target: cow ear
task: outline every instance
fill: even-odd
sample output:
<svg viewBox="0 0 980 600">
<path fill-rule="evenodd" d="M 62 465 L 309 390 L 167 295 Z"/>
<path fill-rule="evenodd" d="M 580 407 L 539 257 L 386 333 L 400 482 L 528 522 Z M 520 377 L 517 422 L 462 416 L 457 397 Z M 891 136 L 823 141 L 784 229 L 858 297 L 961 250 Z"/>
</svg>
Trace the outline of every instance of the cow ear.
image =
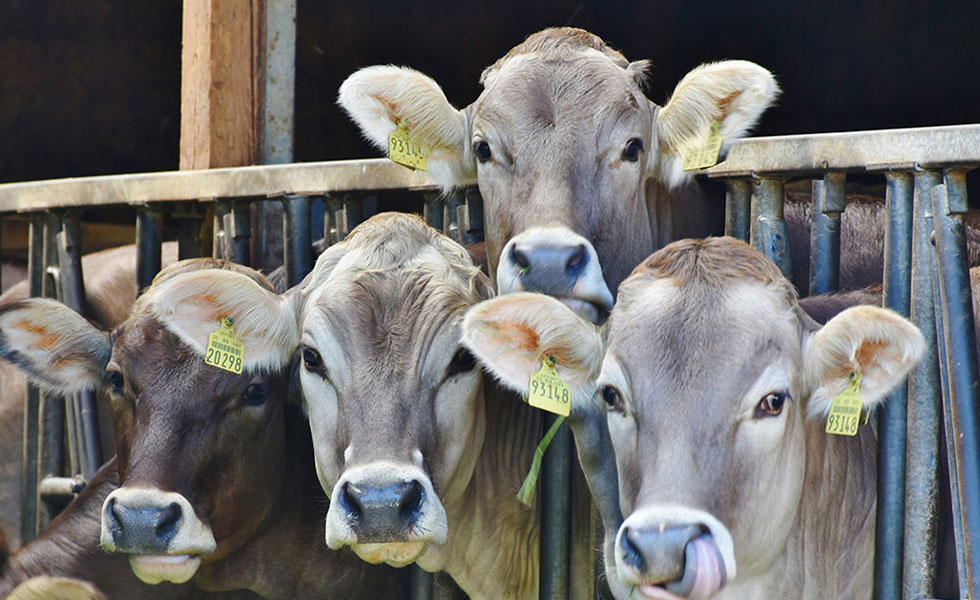
<svg viewBox="0 0 980 600">
<path fill-rule="evenodd" d="M 492 375 L 500 380 L 504 386 L 518 393 L 526 394 L 529 386 L 529 377 L 541 368 L 543 359 L 549 356 L 555 358 L 557 373 L 575 390 L 591 382 L 598 374 L 602 360 L 602 340 L 596 327 L 580 318 L 570 309 L 554 298 L 541 294 L 521 292 L 502 296 L 477 304 L 467 312 L 463 322 L 463 342 Z"/>
<path fill-rule="evenodd" d="M 31 381 L 49 391 L 66 394 L 97 388 L 102 380 L 104 368 L 111 354 L 111 342 L 108 333 L 99 329 L 76 312 L 64 305 L 49 299 L 35 298 L 21 301 L 0 309 L 0 354 L 25 371 Z"/>
<path fill-rule="evenodd" d="M 92 584 L 82 580 L 65 577 L 45 576 L 32 577 L 12 590 L 6 600 L 106 600 L 106 596 Z"/>
<path fill-rule="evenodd" d="M 427 171 L 446 191 L 475 178 L 475 166 L 469 148 L 465 114 L 450 104 L 441 88 L 432 78 L 412 69 L 387 65 L 365 67 L 350 75 L 340 87 L 338 102 L 360 128 L 365 137 L 383 152 L 387 153 L 389 134 L 402 124 L 407 128 L 412 139 L 423 146 L 427 155 Z"/>
<path fill-rule="evenodd" d="M 732 60 L 701 65 L 690 72 L 678 83 L 669 101 L 658 113 L 655 126 L 657 130 L 655 137 L 659 143 L 659 175 L 671 188 L 688 179 L 692 172 L 683 170 L 684 157 L 693 150 L 707 146 L 715 121 L 720 122 L 717 132 L 722 138 L 721 155 L 725 153 L 732 142 L 745 135 L 777 97 L 779 88 L 772 74 L 761 66 L 748 61 Z"/>
<path fill-rule="evenodd" d="M 230 318 L 235 336 L 244 346 L 243 368 L 261 370 L 278 370 L 287 366 L 298 343 L 299 336 L 294 302 L 289 298 L 281 297 L 259 285 L 248 276 L 236 272 L 221 270 L 199 270 L 178 275 L 152 287 L 147 293 L 151 296 L 146 299 L 147 310 L 167 328 L 202 356 L 206 353 L 210 335 L 220 328 L 224 319 Z"/>
<path fill-rule="evenodd" d="M 808 416 L 818 418 L 826 414 L 833 399 L 847 388 L 852 373 L 861 374 L 860 393 L 864 407 L 872 408 L 882 402 L 886 394 L 900 384 L 921 359 L 925 350 L 925 341 L 920 331 L 912 323 L 890 310 L 872 306 L 858 306 L 843 311 L 814 333 L 808 334 L 804 342 L 804 386 L 808 393 Z"/>
</svg>

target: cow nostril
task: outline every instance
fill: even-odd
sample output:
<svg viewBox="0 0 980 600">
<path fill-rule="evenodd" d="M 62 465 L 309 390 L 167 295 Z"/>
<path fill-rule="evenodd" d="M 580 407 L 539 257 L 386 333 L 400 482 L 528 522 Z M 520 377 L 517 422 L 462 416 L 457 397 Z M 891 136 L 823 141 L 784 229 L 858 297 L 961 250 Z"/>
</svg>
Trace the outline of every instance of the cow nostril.
<svg viewBox="0 0 980 600">
<path fill-rule="evenodd" d="M 421 485 L 417 480 L 413 480 L 406 488 L 402 494 L 402 498 L 399 504 L 399 514 L 404 524 L 411 525 L 416 520 L 418 511 L 421 507 L 423 500 L 423 489 Z"/>
<path fill-rule="evenodd" d="M 630 537 L 631 531 L 627 527 L 620 538 L 620 546 L 623 551 L 623 556 L 624 562 L 633 567 L 639 572 L 643 572 L 644 568 L 644 560 L 640 551 Z"/>
<path fill-rule="evenodd" d="M 110 520 L 112 525 L 117 527 L 121 527 L 121 521 L 115 509 L 116 507 L 116 503 L 114 498 L 110 498 L 106 506 L 106 512 Z"/>
<path fill-rule="evenodd" d="M 566 264 L 566 271 L 577 271 L 582 269 L 588 262 L 588 254 L 584 245 L 580 244 L 576 250 L 569 259 Z"/>
<path fill-rule="evenodd" d="M 347 513 L 350 520 L 361 520 L 364 511 L 363 506 L 360 500 L 362 494 L 360 489 L 348 482 L 342 486 L 341 502 Z"/>
<path fill-rule="evenodd" d="M 182 515 L 181 507 L 176 503 L 172 503 L 161 511 L 155 530 L 156 536 L 161 539 L 172 537 L 176 531 L 177 527 Z"/>
<path fill-rule="evenodd" d="M 530 261 L 526 254 L 522 251 L 517 249 L 516 246 L 511 249 L 511 261 L 518 266 L 522 274 L 530 269 Z"/>
</svg>

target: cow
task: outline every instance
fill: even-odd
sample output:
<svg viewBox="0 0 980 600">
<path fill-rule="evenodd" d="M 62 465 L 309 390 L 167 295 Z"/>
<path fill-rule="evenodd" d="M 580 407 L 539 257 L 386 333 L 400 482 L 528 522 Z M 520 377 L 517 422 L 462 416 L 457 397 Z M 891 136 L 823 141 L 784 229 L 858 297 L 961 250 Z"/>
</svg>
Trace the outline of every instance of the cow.
<svg viewBox="0 0 980 600">
<path fill-rule="evenodd" d="M 97 545 L 127 560 L 134 575 L 147 584 L 192 582 L 208 591 L 248 589 L 266 598 L 396 597 L 403 586 L 403 575 L 362 563 L 352 554 L 327 550 L 318 528 L 326 501 L 314 474 L 309 428 L 297 402 L 290 402 L 288 368 L 298 337 L 296 318 L 289 299 L 278 296 L 260 273 L 215 258 L 180 262 L 161 272 L 136 304 L 130 317 L 110 334 L 52 300 L 24 300 L 0 310 L 0 352 L 29 373 L 32 380 L 45 389 L 65 393 L 93 389 L 110 398 L 116 434 L 117 467 L 121 485 L 107 494 L 99 507 L 100 520 L 88 519 L 82 538 L 90 540 L 79 552 L 100 552 Z M 211 334 L 227 326 L 245 350 L 236 374 L 205 363 Z M 102 581 L 93 582 L 110 596 Z M 62 573 L 84 578 L 88 573 Z"/>
<path fill-rule="evenodd" d="M 606 540 L 606 570 L 618 597 L 676 598 L 870 598 L 872 587 L 876 485 L 877 427 L 873 418 L 852 437 L 826 434 L 830 406 L 847 390 L 858 390 L 865 409 L 873 410 L 919 361 L 925 349 L 922 335 L 912 324 L 889 310 L 864 305 L 845 309 L 821 327 L 800 308 L 795 290 L 773 263 L 747 244 L 728 238 L 677 241 L 647 258 L 623 284 L 603 336 L 552 297 L 527 293 L 496 298 L 470 309 L 463 323 L 465 345 L 509 389 L 527 392 L 529 377 L 546 357 L 555 357 L 558 372 L 575 385 L 574 401 L 605 412 L 618 466 L 621 506 L 625 519 L 614 540 Z"/>
<path fill-rule="evenodd" d="M 11 547 L 15 549 L 20 546 L 21 518 L 21 488 L 24 416 L 27 379 L 21 370 L 7 361 L 0 360 L 0 526 L 8 532 Z M 129 245 L 88 254 L 82 257 L 82 267 L 85 278 L 87 316 L 102 327 L 110 330 L 126 319 L 137 295 L 136 276 L 136 245 Z M 0 298 L 1 307 L 29 297 L 28 283 L 24 280 L 8 289 Z M 105 456 L 112 456 L 113 433 L 110 419 L 104 417 L 100 435 Z M 174 241 L 162 244 L 162 264 L 166 266 L 177 261 L 177 245 Z M 100 407 L 100 414 L 107 417 L 110 413 L 110 406 L 104 402 Z"/>
<path fill-rule="evenodd" d="M 482 73 L 483 93 L 462 111 L 450 105 L 437 82 L 415 70 L 391 66 L 369 66 L 350 75 L 340 88 L 339 101 L 369 141 L 386 152 L 390 133 L 401 126 L 427 151 L 427 172 L 447 190 L 475 178 L 484 202 L 489 268 L 500 294 L 523 290 L 543 292 L 561 299 L 591 321 L 600 321 L 612 306 L 614 290 L 631 269 L 655 249 L 674 239 L 719 233 L 723 224 L 723 200 L 705 192 L 683 168 L 685 156 L 709 144 L 715 130 L 721 137 L 721 152 L 750 129 L 780 91 L 768 70 L 748 61 L 725 61 L 703 65 L 691 71 L 677 85 L 669 101 L 662 107 L 647 99 L 643 90 L 650 64 L 645 60 L 631 62 L 596 36 L 580 29 L 561 27 L 536 32 Z"/>
<path fill-rule="evenodd" d="M 516 497 L 541 435 L 541 412 L 486 384 L 470 353 L 460 346 L 459 323 L 466 308 L 493 295 L 491 283 L 460 246 L 411 215 L 391 213 L 374 216 L 357 227 L 346 240 L 327 249 L 300 288 L 300 382 L 312 433 L 317 475 L 331 500 L 326 516 L 325 540 L 331 548 L 351 547 L 365 561 L 401 566 L 414 562 L 427 571 L 446 571 L 471 598 L 537 598 L 539 522 L 536 510 L 522 505 Z"/>
</svg>

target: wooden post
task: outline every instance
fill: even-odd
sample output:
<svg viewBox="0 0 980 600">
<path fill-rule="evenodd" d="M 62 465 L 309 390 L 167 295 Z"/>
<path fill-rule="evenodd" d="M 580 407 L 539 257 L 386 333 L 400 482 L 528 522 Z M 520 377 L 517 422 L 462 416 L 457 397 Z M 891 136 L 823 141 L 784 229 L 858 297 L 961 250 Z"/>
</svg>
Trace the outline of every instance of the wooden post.
<svg viewBox="0 0 980 600">
<path fill-rule="evenodd" d="M 263 155 L 265 28 L 266 0 L 183 0 L 182 80 L 181 97 L 180 169 L 199 169 L 259 164 Z"/>
</svg>

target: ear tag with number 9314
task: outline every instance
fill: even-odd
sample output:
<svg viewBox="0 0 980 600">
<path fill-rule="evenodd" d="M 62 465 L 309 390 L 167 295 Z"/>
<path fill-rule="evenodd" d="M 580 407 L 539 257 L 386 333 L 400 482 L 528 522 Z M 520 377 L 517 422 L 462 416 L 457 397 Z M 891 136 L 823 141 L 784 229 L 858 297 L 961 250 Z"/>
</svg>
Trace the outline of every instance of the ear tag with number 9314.
<svg viewBox="0 0 980 600">
<path fill-rule="evenodd" d="M 696 170 L 711 167 L 717 164 L 723 140 L 719 132 L 720 130 L 721 122 L 716 120 L 711 123 L 708 137 L 703 146 L 695 147 L 688 150 L 684 157 L 682 168 L 683 171 Z"/>
<path fill-rule="evenodd" d="M 413 140 L 406 124 L 403 120 L 397 125 L 396 129 L 389 134 L 388 156 L 391 161 L 413 169 L 427 170 L 427 155 L 424 147 L 418 142 Z"/>
<path fill-rule="evenodd" d="M 564 382 L 558 374 L 555 367 L 555 361 L 553 357 L 547 357 L 542 360 L 541 369 L 530 376 L 528 396 L 528 403 L 532 406 L 563 416 L 568 416 L 570 411 L 571 390 L 568 384 Z"/>
<path fill-rule="evenodd" d="M 862 402 L 860 395 L 860 385 L 862 377 L 860 373 L 851 373 L 848 387 L 840 394 L 833 399 L 828 415 L 825 430 L 827 434 L 852 436 L 856 435 L 861 420 Z"/>
<path fill-rule="evenodd" d="M 222 319 L 218 329 L 209 335 L 205 359 L 206 364 L 237 374 L 242 373 L 245 346 L 238 338 L 234 331 L 232 318 L 227 317 Z"/>
</svg>

